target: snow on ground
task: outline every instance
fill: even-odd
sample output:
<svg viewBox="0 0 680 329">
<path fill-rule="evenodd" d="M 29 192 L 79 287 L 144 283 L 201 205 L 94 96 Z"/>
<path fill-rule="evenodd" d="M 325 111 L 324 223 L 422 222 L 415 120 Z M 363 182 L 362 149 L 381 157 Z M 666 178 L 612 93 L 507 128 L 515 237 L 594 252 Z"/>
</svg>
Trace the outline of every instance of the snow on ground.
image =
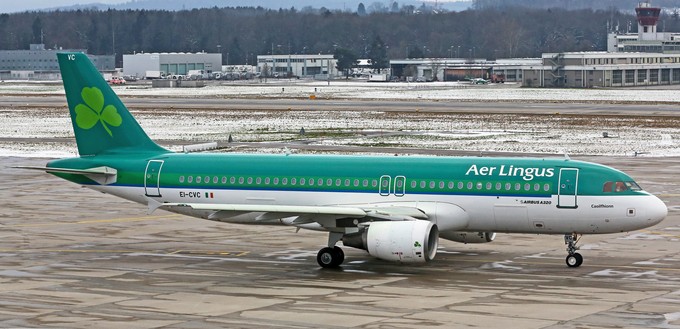
<svg viewBox="0 0 680 329">
<path fill-rule="evenodd" d="M 375 111 L 239 111 L 193 110 L 140 110 L 133 113 L 150 136 L 178 151 L 183 143 L 197 143 L 213 141 L 226 142 L 230 135 L 236 142 L 270 142 L 279 141 L 317 145 L 368 146 L 425 149 L 445 149 L 486 152 L 500 151 L 507 152 L 556 154 L 632 156 L 637 152 L 644 152 L 643 156 L 680 156 L 680 118 L 596 117 L 583 118 L 576 116 L 554 114 L 549 115 L 495 114 L 398 113 Z M 0 155 L 33 156 L 53 151 L 58 156 L 72 156 L 76 146 L 63 140 L 73 135 L 69 117 L 63 109 L 42 108 L 0 109 Z M 605 130 L 611 138 L 602 137 Z M 305 135 L 299 134 L 304 127 Z M 38 123 L 35 118 L 42 118 Z"/>
<path fill-rule="evenodd" d="M 484 152 L 493 151 L 528 153 L 631 156 L 641 153 L 645 156 L 680 156 L 680 117 L 586 116 L 551 114 L 542 115 L 498 114 L 398 113 L 374 111 L 227 111 L 191 109 L 187 110 L 141 110 L 134 113 L 149 135 L 176 149 L 181 149 L 180 143 L 215 141 L 226 142 L 230 136 L 240 142 L 283 141 L 309 144 L 447 149 Z M 120 95 L 132 97 L 245 97 L 249 98 L 272 97 L 308 97 L 382 99 L 461 99 L 483 101 L 516 100 L 634 102 L 640 101 L 680 103 L 680 93 L 673 90 L 633 89 L 538 89 L 520 88 L 512 84 L 476 86 L 454 82 L 418 83 L 380 83 L 336 81 L 329 82 L 293 80 L 269 80 L 212 85 L 202 88 L 150 88 L 146 85 L 113 86 Z M 0 108 L 0 155 L 73 155 L 75 147 L 63 141 L 73 135 L 70 120 L 62 108 Z M 61 84 L 8 83 L 0 83 L 0 95 L 64 95 Z M 58 140 L 33 142 L 37 138 Z M 603 138 L 605 131 L 612 138 Z M 303 127 L 306 134 L 298 134 Z"/>
<path fill-rule="evenodd" d="M 467 82 L 442 82 L 422 83 L 349 81 L 335 80 L 330 82 L 302 80 L 270 80 L 266 82 L 255 80 L 216 84 L 212 83 L 202 88 L 150 88 L 149 84 L 118 86 L 113 87 L 119 95 L 131 97 L 250 97 L 273 98 L 307 98 L 312 95 L 323 98 L 362 99 L 430 99 L 453 100 L 502 101 L 591 102 L 625 102 L 680 103 L 680 93 L 671 90 L 642 88 L 630 89 L 617 88 L 611 89 L 569 89 L 521 88 L 515 83 L 480 85 L 471 85 Z M 63 87 L 57 84 L 31 84 L 23 82 L 0 83 L 0 94 L 32 94 L 63 95 Z"/>
</svg>

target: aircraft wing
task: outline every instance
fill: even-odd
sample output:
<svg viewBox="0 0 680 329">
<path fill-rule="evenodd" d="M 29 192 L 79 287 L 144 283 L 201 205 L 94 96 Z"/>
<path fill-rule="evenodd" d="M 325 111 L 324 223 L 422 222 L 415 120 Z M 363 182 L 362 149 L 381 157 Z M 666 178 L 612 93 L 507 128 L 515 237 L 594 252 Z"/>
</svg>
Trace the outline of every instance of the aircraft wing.
<svg viewBox="0 0 680 329">
<path fill-rule="evenodd" d="M 425 213 L 416 208 L 406 207 L 373 207 L 345 206 L 307 206 L 273 205 L 225 204 L 181 203 L 150 204 L 150 209 L 163 208 L 170 210 L 174 208 L 190 208 L 194 210 L 211 212 L 208 219 L 226 219 L 250 213 L 256 213 L 255 221 L 274 221 L 286 218 L 296 218 L 289 223 L 296 226 L 315 222 L 326 228 L 337 227 L 336 220 L 348 218 L 383 221 L 428 219 Z"/>
</svg>

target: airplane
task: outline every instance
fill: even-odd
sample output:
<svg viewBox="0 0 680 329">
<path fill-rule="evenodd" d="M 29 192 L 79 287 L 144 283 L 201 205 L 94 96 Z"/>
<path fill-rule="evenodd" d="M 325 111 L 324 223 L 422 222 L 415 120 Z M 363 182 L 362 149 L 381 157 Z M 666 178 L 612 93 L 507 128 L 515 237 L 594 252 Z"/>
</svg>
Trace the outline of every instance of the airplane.
<svg viewBox="0 0 680 329">
<path fill-rule="evenodd" d="M 393 156 L 185 153 L 171 152 L 152 141 L 85 55 L 81 53 L 58 53 L 58 58 L 79 157 L 52 160 L 44 167 L 21 167 L 41 170 L 80 185 L 145 205 L 150 213 L 159 209 L 220 222 L 243 224 L 286 225 L 297 228 L 328 232 L 327 246 L 318 251 L 317 262 L 323 268 L 337 268 L 343 263 L 345 256 L 338 244 L 365 250 L 378 259 L 407 263 L 425 263 L 435 259 L 440 238 L 463 243 L 487 243 L 495 240 L 496 232 L 563 235 L 567 251 L 566 263 L 568 267 L 577 267 L 584 263 L 577 244 L 581 235 L 627 232 L 649 227 L 662 221 L 667 216 L 667 207 L 659 198 L 643 190 L 629 175 L 607 166 L 568 159 L 469 157 Z"/>
</svg>

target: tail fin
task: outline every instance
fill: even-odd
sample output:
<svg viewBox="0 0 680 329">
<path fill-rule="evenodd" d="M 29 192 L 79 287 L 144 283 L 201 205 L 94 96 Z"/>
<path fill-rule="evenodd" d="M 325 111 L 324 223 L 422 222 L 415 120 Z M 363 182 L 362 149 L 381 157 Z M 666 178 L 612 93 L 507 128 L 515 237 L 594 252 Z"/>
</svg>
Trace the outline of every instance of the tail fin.
<svg viewBox="0 0 680 329">
<path fill-rule="evenodd" d="M 170 152 L 152 141 L 143 130 L 86 55 L 82 53 L 58 53 L 57 55 L 77 145 L 80 156 L 89 156 L 113 153 Z"/>
</svg>

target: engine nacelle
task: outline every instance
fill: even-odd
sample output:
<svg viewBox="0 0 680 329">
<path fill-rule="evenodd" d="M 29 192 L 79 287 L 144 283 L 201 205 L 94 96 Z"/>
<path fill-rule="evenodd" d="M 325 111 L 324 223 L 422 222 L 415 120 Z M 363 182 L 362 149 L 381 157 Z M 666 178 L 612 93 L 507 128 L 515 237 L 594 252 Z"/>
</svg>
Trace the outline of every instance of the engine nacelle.
<svg viewBox="0 0 680 329">
<path fill-rule="evenodd" d="M 426 262 L 432 260 L 436 255 L 438 244 L 438 230 L 436 225 L 431 222 L 423 220 L 417 220 L 415 221 L 396 221 L 374 222 L 370 224 L 366 230 L 360 233 L 344 236 L 342 240 L 344 245 L 360 249 L 367 250 L 370 255 L 380 259 L 392 261 L 397 261 L 405 263 L 413 263 Z"/>
<path fill-rule="evenodd" d="M 463 243 L 487 243 L 491 242 L 495 239 L 496 233 L 494 232 L 466 232 L 448 231 L 440 232 L 439 236 L 447 240 Z"/>
</svg>

